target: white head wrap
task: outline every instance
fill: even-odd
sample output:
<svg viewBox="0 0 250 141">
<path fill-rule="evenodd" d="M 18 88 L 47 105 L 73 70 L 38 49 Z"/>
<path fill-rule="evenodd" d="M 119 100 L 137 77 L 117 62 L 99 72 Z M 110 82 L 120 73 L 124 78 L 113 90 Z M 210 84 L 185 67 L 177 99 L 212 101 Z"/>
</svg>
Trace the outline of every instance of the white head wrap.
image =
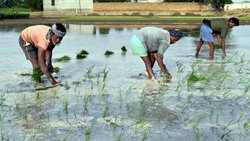
<svg viewBox="0 0 250 141">
<path fill-rule="evenodd" d="M 65 32 L 63 32 L 59 30 L 57 30 L 57 28 L 56 24 L 53 24 L 51 28 L 49 29 L 52 31 L 59 37 L 64 37 L 66 33 L 66 29 Z"/>
</svg>

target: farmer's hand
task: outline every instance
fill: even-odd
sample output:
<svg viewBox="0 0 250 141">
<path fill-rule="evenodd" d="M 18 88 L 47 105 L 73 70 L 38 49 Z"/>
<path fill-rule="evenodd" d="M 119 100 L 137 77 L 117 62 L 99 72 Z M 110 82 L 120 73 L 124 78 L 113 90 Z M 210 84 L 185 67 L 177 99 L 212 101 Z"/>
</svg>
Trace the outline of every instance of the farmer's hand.
<svg viewBox="0 0 250 141">
<path fill-rule="evenodd" d="M 58 83 L 53 79 L 51 77 L 50 82 L 53 84 L 51 85 L 56 85 Z"/>
<path fill-rule="evenodd" d="M 47 66 L 50 73 L 51 73 L 55 72 L 52 70 L 54 69 L 52 65 L 49 65 Z"/>
<path fill-rule="evenodd" d="M 227 55 L 223 53 L 222 59 L 223 58 L 227 57 L 225 56 Z"/>
<path fill-rule="evenodd" d="M 166 73 L 165 76 L 168 78 L 166 79 L 171 79 L 172 77 L 170 73 Z"/>
</svg>

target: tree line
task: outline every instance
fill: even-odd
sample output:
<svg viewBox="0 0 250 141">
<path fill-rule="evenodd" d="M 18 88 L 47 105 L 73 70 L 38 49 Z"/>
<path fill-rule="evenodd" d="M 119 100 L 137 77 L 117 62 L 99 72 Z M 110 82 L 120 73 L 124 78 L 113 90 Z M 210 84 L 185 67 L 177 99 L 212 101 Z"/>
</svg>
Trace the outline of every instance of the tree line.
<svg viewBox="0 0 250 141">
<path fill-rule="evenodd" d="M 0 8 L 30 8 L 32 12 L 35 11 L 42 11 L 43 9 L 43 0 L 0 0 Z"/>
</svg>

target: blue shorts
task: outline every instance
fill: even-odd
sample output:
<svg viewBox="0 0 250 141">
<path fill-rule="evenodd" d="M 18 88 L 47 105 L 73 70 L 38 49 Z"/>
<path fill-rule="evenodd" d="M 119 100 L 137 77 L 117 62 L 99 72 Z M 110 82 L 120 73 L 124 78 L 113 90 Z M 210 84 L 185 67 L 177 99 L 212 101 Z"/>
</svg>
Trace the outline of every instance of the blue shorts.
<svg viewBox="0 0 250 141">
<path fill-rule="evenodd" d="M 136 35 L 134 35 L 131 40 L 131 46 L 132 52 L 134 56 L 145 57 L 143 56 L 148 56 L 147 50 L 145 48 L 143 44 L 138 38 Z"/>
<path fill-rule="evenodd" d="M 203 24 L 200 29 L 200 39 L 202 39 L 204 41 L 209 42 L 213 42 L 213 38 L 212 33 L 213 35 L 213 30 L 209 27 Z"/>
</svg>

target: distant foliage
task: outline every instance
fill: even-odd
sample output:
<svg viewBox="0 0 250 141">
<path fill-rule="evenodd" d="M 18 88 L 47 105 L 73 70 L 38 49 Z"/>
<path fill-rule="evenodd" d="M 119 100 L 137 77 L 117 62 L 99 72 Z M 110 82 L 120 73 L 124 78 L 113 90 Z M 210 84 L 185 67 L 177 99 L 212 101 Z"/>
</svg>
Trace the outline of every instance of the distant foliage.
<svg viewBox="0 0 250 141">
<path fill-rule="evenodd" d="M 104 2 L 126 2 L 126 0 L 96 0 L 96 1 L 101 3 Z"/>
<path fill-rule="evenodd" d="M 231 0 L 208 0 L 211 2 L 209 3 L 215 4 L 213 3 L 218 3 L 218 5 L 220 8 L 220 10 L 224 11 L 224 8 L 225 4 L 230 4 L 234 2 Z"/>
<path fill-rule="evenodd" d="M 0 19 L 16 19 L 25 18 L 29 18 L 30 14 L 22 14 L 14 12 L 0 12 Z"/>
<path fill-rule="evenodd" d="M 41 0 L 24 0 L 26 5 L 30 7 L 31 11 L 31 12 L 38 11 L 42 11 L 43 9 L 43 2 L 42 4 Z"/>
<path fill-rule="evenodd" d="M 42 11 L 43 9 L 43 0 L 0 0 L 0 8 L 30 8 L 31 10 L 31 12 L 36 11 Z"/>
<path fill-rule="evenodd" d="M 204 2 L 204 0 L 165 0 L 162 2 Z"/>
</svg>

